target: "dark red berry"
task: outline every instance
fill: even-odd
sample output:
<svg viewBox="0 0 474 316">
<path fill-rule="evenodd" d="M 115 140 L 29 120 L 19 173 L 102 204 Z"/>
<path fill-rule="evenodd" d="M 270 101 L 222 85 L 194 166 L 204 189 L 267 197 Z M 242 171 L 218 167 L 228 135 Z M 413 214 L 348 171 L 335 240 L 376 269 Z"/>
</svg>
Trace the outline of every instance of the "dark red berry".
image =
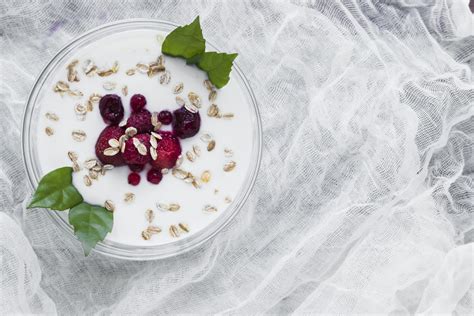
<svg viewBox="0 0 474 316">
<path fill-rule="evenodd" d="M 145 107 L 147 102 L 145 97 L 143 95 L 139 94 L 136 94 L 132 96 L 130 100 L 130 104 L 132 111 L 133 112 L 137 112 L 141 110 Z"/>
<path fill-rule="evenodd" d="M 128 175 L 128 183 L 135 186 L 139 184 L 140 183 L 141 177 L 138 173 L 134 172 L 133 172 Z"/>
<path fill-rule="evenodd" d="M 109 140 L 114 139 L 119 140 L 122 135 L 124 135 L 124 131 L 121 127 L 115 126 L 107 126 L 100 134 L 95 145 L 95 149 L 96 157 L 104 164 L 110 164 L 115 166 L 119 166 L 125 163 L 123 159 L 122 155 L 119 151 L 117 154 L 110 156 L 104 154 L 105 150 L 110 147 Z"/>
<path fill-rule="evenodd" d="M 145 133 L 149 132 L 153 130 L 153 126 L 151 122 L 151 114 L 148 110 L 144 109 L 138 112 L 132 113 L 130 117 L 128 118 L 127 122 L 126 127 L 134 127 L 137 129 L 138 133 Z"/>
<path fill-rule="evenodd" d="M 160 131 L 159 133 L 162 138 L 158 143 L 156 150 L 157 154 L 157 160 L 151 160 L 151 165 L 156 169 L 160 169 L 165 168 L 169 169 L 174 167 L 178 158 L 181 153 L 181 148 L 179 139 L 174 136 L 171 132 Z"/>
<path fill-rule="evenodd" d="M 166 110 L 164 110 L 160 112 L 158 116 L 158 119 L 162 124 L 167 125 L 171 124 L 173 119 L 173 116 L 171 112 Z"/>
<path fill-rule="evenodd" d="M 161 170 L 157 169 L 150 169 L 147 174 L 147 180 L 151 183 L 155 184 L 159 184 L 162 179 L 162 175 Z"/>
<path fill-rule="evenodd" d="M 199 112 L 195 113 L 189 112 L 183 105 L 183 107 L 174 111 L 174 115 L 172 124 L 175 135 L 183 139 L 191 137 L 195 135 L 199 132 L 201 120 Z"/>
<path fill-rule="evenodd" d="M 128 139 L 125 143 L 125 149 L 122 155 L 125 162 L 129 165 L 144 165 L 151 160 L 150 151 L 150 134 L 138 134 L 133 137 Z M 137 141 L 143 145 L 146 149 L 146 153 L 147 154 L 143 155 L 139 152 L 135 143 L 139 144 Z"/>
<path fill-rule="evenodd" d="M 124 110 L 121 99 L 118 95 L 112 94 L 107 94 L 102 97 L 99 102 L 99 107 L 100 113 L 103 119 L 106 124 L 117 125 L 123 119 L 124 115 Z"/>
<path fill-rule="evenodd" d="M 130 166 L 129 164 L 129 169 L 134 172 L 140 172 L 144 169 L 144 165 L 135 164 L 131 164 Z"/>
</svg>

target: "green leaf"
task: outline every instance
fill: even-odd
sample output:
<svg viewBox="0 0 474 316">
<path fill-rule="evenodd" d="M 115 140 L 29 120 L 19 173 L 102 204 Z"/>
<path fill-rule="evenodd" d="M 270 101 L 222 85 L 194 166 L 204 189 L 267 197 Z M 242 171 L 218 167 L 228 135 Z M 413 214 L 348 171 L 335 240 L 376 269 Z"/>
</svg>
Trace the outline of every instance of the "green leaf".
<svg viewBox="0 0 474 316">
<path fill-rule="evenodd" d="M 207 72 L 209 79 L 217 88 L 221 88 L 227 84 L 230 79 L 229 75 L 232 69 L 233 62 L 237 56 L 237 53 L 231 54 L 212 52 L 206 52 L 201 55 L 197 64 L 199 68 Z"/>
<path fill-rule="evenodd" d="M 199 15 L 191 24 L 183 26 L 177 28 L 167 35 L 162 45 L 162 53 L 173 56 L 177 57 L 190 58 L 205 51 L 205 41 L 203 37 L 202 31 L 199 20 Z"/>
<path fill-rule="evenodd" d="M 202 54 L 198 54 L 190 58 L 186 59 L 186 64 L 191 65 L 197 64 L 200 60 L 202 56 Z"/>
<path fill-rule="evenodd" d="M 83 247 L 84 253 L 86 257 L 99 241 L 102 241 L 109 232 L 111 232 L 113 225 L 113 213 L 108 211 L 103 207 L 95 205 L 91 205 L 85 202 L 70 209 L 69 214 L 69 222 L 74 228 L 74 232 L 75 234 L 81 242 Z"/>
<path fill-rule="evenodd" d="M 36 207 L 47 208 L 60 211 L 68 209 L 82 202 L 83 200 L 82 196 L 72 184 L 72 173 L 73 169 L 70 167 L 63 167 L 52 171 L 44 176 L 40 181 L 30 203 L 27 208 L 34 208 Z"/>
</svg>

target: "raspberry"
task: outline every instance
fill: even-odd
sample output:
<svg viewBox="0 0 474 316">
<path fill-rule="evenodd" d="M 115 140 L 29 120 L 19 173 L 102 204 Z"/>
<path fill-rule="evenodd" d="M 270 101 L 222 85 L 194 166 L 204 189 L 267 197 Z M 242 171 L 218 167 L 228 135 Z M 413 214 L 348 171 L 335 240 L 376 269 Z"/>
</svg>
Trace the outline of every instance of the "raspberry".
<svg viewBox="0 0 474 316">
<path fill-rule="evenodd" d="M 103 119 L 106 124 L 116 125 L 123 119 L 124 115 L 124 110 L 121 99 L 118 95 L 112 94 L 107 94 L 102 97 L 99 102 L 99 107 L 100 113 Z"/>
<path fill-rule="evenodd" d="M 130 100 L 130 107 L 131 105 L 132 112 L 137 112 L 145 108 L 147 102 L 145 97 L 143 95 L 139 94 L 136 94 L 132 96 Z"/>
<path fill-rule="evenodd" d="M 162 175 L 161 170 L 157 169 L 150 169 L 147 174 L 147 180 L 151 183 L 155 184 L 159 184 L 162 179 Z"/>
<path fill-rule="evenodd" d="M 153 126 L 151 123 L 151 114 L 148 110 L 144 109 L 143 110 L 131 114 L 127 121 L 127 127 L 134 127 L 137 129 L 138 133 L 145 133 L 149 132 L 153 130 Z"/>
<path fill-rule="evenodd" d="M 128 139 L 125 143 L 125 150 L 122 155 L 125 162 L 129 165 L 144 165 L 150 161 L 151 157 L 149 152 L 150 146 L 150 136 L 147 134 L 140 134 Z M 146 148 L 146 155 L 140 154 L 134 144 L 134 139 L 139 140 Z"/>
<path fill-rule="evenodd" d="M 180 138 L 182 139 L 191 137 L 195 135 L 199 132 L 201 119 L 199 113 L 193 113 L 189 111 L 183 106 L 183 107 L 174 111 L 174 116 L 172 124 L 174 133 Z"/>
<path fill-rule="evenodd" d="M 171 112 L 166 110 L 164 110 L 160 112 L 158 116 L 158 119 L 162 124 L 167 125 L 171 124 L 173 117 Z"/>
<path fill-rule="evenodd" d="M 141 179 L 141 176 L 137 173 L 135 172 L 133 172 L 128 175 L 128 183 L 135 186 L 139 184 Z"/>
<path fill-rule="evenodd" d="M 174 167 L 177 160 L 181 153 L 181 148 L 179 139 L 174 136 L 171 132 L 164 132 L 160 131 L 159 133 L 162 137 L 162 140 L 159 141 L 156 149 L 157 153 L 157 160 L 151 160 L 151 165 L 156 169 L 160 169 L 165 168 L 169 169 Z"/>
<path fill-rule="evenodd" d="M 116 126 L 107 126 L 100 134 L 95 145 L 95 150 L 97 158 L 104 164 L 110 164 L 115 166 L 119 166 L 124 164 L 123 158 L 120 152 L 113 156 L 108 156 L 104 155 L 104 150 L 110 147 L 109 143 L 108 143 L 110 139 L 114 139 L 118 140 L 124 133 L 123 128 Z"/>
<path fill-rule="evenodd" d="M 129 164 L 129 169 L 134 172 L 140 172 L 144 169 L 144 165 L 132 164 L 130 166 Z"/>
</svg>

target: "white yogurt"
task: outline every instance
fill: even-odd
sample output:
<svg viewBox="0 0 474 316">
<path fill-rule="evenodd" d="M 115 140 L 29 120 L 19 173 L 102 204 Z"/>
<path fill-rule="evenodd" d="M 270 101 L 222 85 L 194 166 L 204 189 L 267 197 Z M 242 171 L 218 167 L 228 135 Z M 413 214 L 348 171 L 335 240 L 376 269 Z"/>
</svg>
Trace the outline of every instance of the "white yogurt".
<svg viewBox="0 0 474 316">
<path fill-rule="evenodd" d="M 149 64 L 161 54 L 161 44 L 157 39 L 157 34 L 166 35 L 153 30 L 142 29 L 117 33 L 98 40 L 74 52 L 48 79 L 39 97 L 40 113 L 36 143 L 40 169 L 43 175 L 56 168 L 72 165 L 66 153 L 73 150 L 78 154 L 80 163 L 95 156 L 94 146 L 99 134 L 106 126 L 100 115 L 97 103 L 84 122 L 77 119 L 74 108 L 77 103 L 84 103 L 93 92 L 101 94 L 114 93 L 122 97 L 126 119 L 130 113 L 129 101 L 133 94 L 140 93 L 147 97 L 147 109 L 152 112 L 167 109 L 172 111 L 178 108 L 172 89 L 179 82 L 184 82 L 184 89 L 180 96 L 187 101 L 188 92 L 193 91 L 200 95 L 203 105 L 201 109 L 201 129 L 198 135 L 181 141 L 183 154 L 197 144 L 201 149 L 201 155 L 193 163 L 185 159 L 181 167 L 199 177 L 204 170 L 211 171 L 211 180 L 198 189 L 169 174 L 164 176 L 159 185 L 154 185 L 145 180 L 148 167 L 141 173 L 141 183 L 137 186 L 128 185 L 127 177 L 131 170 L 126 166 L 115 168 L 97 180 L 89 187 L 84 184 L 83 176 L 87 174 L 85 168 L 74 174 L 74 184 L 88 203 L 103 205 L 106 200 L 112 200 L 115 206 L 113 230 L 105 239 L 127 245 L 150 246 L 174 242 L 192 235 L 211 225 L 231 205 L 225 201 L 226 197 L 235 198 L 243 185 L 250 167 L 253 142 L 253 111 L 235 77 L 222 89 L 218 90 L 218 96 L 215 102 L 223 112 L 235 113 L 235 117 L 230 120 L 211 118 L 206 115 L 209 104 L 207 91 L 203 84 L 207 74 L 193 66 L 187 66 L 182 59 L 165 57 L 165 67 L 171 74 L 171 82 L 167 85 L 159 84 L 159 75 L 149 78 L 146 74 L 137 73 L 133 76 L 128 76 L 124 73 L 139 62 Z M 79 60 L 78 70 L 80 82 L 70 83 L 71 89 L 79 90 L 85 94 L 80 100 L 53 92 L 54 84 L 59 80 L 66 81 L 66 67 L 74 58 Z M 82 64 L 87 59 L 92 59 L 99 68 L 110 68 L 114 61 L 118 61 L 120 69 L 117 73 L 107 77 L 92 76 L 88 77 L 83 73 Z M 162 232 L 153 236 L 150 240 L 144 240 L 140 234 L 148 225 L 145 215 L 146 209 L 152 209 L 156 215 L 152 224 L 160 227 Z M 189 226 L 190 232 L 181 234 L 179 238 L 172 237 L 168 232 L 169 226 L 183 223 Z M 169 203 L 179 203 L 181 207 L 177 212 L 164 212 L 157 209 L 156 202 Z M 209 153 L 206 149 L 206 145 L 199 137 L 206 132 L 212 135 L 216 142 L 216 148 Z M 84 142 L 75 142 L 70 133 L 75 129 L 83 130 L 88 134 Z M 238 164 L 232 172 L 223 172 L 223 165 L 231 159 Z M 107 80 L 118 84 L 114 91 L 106 91 L 102 86 Z M 47 111 L 59 115 L 59 121 L 54 122 L 45 118 Z M 135 200 L 131 203 L 124 202 L 124 195 L 128 192 L 135 193 Z M 203 212 L 203 207 L 208 204 L 215 206 L 219 210 L 214 213 Z M 230 148 L 234 153 L 232 158 L 225 157 L 224 148 Z M 45 127 L 53 127 L 54 135 L 46 136 Z M 122 96 L 121 87 L 128 85 L 128 96 Z"/>
</svg>

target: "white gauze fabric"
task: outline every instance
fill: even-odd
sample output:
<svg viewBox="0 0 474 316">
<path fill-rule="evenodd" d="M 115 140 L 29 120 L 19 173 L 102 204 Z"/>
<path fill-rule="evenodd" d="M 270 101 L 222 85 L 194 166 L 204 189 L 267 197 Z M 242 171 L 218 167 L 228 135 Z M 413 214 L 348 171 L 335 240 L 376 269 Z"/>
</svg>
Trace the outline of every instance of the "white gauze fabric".
<svg viewBox="0 0 474 316">
<path fill-rule="evenodd" d="M 466 1 L 438 0 L 323 0 L 284 2 L 274 1 L 9 1 L 0 2 L 0 124 L 2 139 L 0 154 L 0 231 L 1 266 L 0 310 L 1 314 L 24 313 L 64 314 L 68 315 L 196 313 L 200 314 L 375 313 L 405 314 L 422 313 L 446 313 L 467 314 L 473 311 L 474 169 L 474 43 L 472 18 Z M 57 229 L 43 210 L 24 210 L 25 201 L 31 195 L 21 157 L 20 140 L 21 120 L 28 92 L 40 70 L 62 45 L 86 30 L 114 20 L 135 17 L 149 17 L 185 24 L 200 14 L 205 36 L 223 50 L 239 52 L 238 61 L 255 91 L 263 121 L 263 159 L 259 176 L 250 198 L 231 225 L 200 249 L 173 258 L 150 262 L 128 262 L 94 254 L 84 259 L 79 243 Z"/>
</svg>

